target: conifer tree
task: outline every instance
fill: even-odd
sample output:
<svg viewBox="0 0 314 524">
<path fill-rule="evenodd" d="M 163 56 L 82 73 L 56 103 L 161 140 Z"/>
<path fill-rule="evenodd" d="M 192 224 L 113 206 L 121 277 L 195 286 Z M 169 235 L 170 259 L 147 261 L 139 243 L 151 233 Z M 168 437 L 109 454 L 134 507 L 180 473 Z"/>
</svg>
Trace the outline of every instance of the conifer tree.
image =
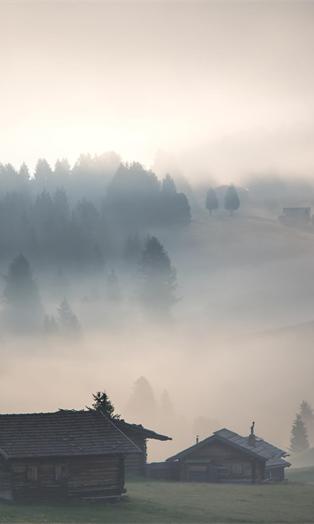
<svg viewBox="0 0 314 524">
<path fill-rule="evenodd" d="M 309 403 L 306 401 L 302 401 L 301 405 L 300 406 L 300 414 L 303 421 L 305 425 L 310 443 L 312 446 L 314 443 L 314 415 L 313 410 Z"/>
<path fill-rule="evenodd" d="M 224 205 L 225 209 L 229 211 L 231 215 L 234 211 L 236 211 L 240 206 L 240 202 L 238 194 L 234 186 L 230 185 L 227 189 L 224 198 Z"/>
<path fill-rule="evenodd" d="M 133 390 L 128 403 L 127 408 L 127 413 L 130 418 L 142 420 L 146 424 L 153 422 L 156 414 L 156 402 L 154 393 L 152 388 L 150 384 L 146 378 L 142 376 L 143 377 L 138 378 L 134 384 Z"/>
<path fill-rule="evenodd" d="M 171 195 L 175 195 L 177 192 L 175 183 L 172 177 L 168 174 L 167 174 L 163 180 L 162 183 L 162 190 L 163 192 Z"/>
<path fill-rule="evenodd" d="M 92 409 L 97 411 L 101 411 L 111 419 L 115 420 L 119 420 L 120 419 L 120 415 L 114 413 L 115 409 L 109 397 L 105 391 L 99 391 L 92 395 L 94 401 L 92 405 Z"/>
<path fill-rule="evenodd" d="M 77 316 L 73 312 L 67 300 L 65 298 L 61 303 L 58 309 L 58 323 L 61 330 L 64 334 L 78 334 L 80 331 L 80 325 Z"/>
<path fill-rule="evenodd" d="M 48 187 L 51 180 L 52 170 L 47 160 L 43 159 L 39 159 L 36 165 L 34 176 L 36 184 L 38 184 L 40 188 L 46 188 Z"/>
<path fill-rule="evenodd" d="M 142 292 L 141 297 L 144 305 L 147 310 L 165 317 L 169 315 L 171 307 L 176 301 L 175 295 L 176 281 L 176 274 L 175 270 L 171 264 L 170 258 L 162 245 L 156 237 L 148 237 L 143 250 L 141 265 L 143 279 Z"/>
<path fill-rule="evenodd" d="M 5 278 L 6 282 L 4 291 L 5 307 L 4 315 L 7 326 L 14 331 L 22 332 L 38 330 L 42 327 L 43 317 L 43 311 L 36 283 L 34 281 L 30 265 L 28 261 L 23 254 L 19 254 L 12 262 L 9 267 L 8 273 Z"/>
<path fill-rule="evenodd" d="M 309 447 L 309 443 L 306 428 L 304 423 L 300 414 L 297 414 L 293 424 L 291 432 L 290 445 L 290 450 L 294 453 L 298 453 L 307 450 Z"/>
</svg>

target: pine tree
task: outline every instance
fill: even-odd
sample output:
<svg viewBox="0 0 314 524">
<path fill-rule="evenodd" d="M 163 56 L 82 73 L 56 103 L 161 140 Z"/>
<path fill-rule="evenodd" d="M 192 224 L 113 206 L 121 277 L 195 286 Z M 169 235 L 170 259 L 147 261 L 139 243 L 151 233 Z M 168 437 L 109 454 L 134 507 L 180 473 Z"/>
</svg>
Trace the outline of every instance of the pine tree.
<svg viewBox="0 0 314 524">
<path fill-rule="evenodd" d="M 163 180 L 162 183 L 162 190 L 163 192 L 171 195 L 175 195 L 177 192 L 175 183 L 172 177 L 168 174 L 167 174 Z"/>
<path fill-rule="evenodd" d="M 128 416 L 136 421 L 137 419 L 142 421 L 147 424 L 153 423 L 155 418 L 156 412 L 156 402 L 153 390 L 150 384 L 146 378 L 142 376 L 135 382 L 131 396 L 127 406 L 127 410 Z"/>
<path fill-rule="evenodd" d="M 298 453 L 307 450 L 309 447 L 309 443 L 305 425 L 302 419 L 300 414 L 297 414 L 293 424 L 291 432 L 290 447 L 291 452 Z"/>
<path fill-rule="evenodd" d="M 115 409 L 113 405 L 105 391 L 99 391 L 95 394 L 93 394 L 93 399 L 94 401 L 92 405 L 92 409 L 97 411 L 101 411 L 111 419 L 115 420 L 119 420 L 120 419 L 120 415 L 114 413 Z"/>
<path fill-rule="evenodd" d="M 59 185 L 63 186 L 63 185 L 67 183 L 71 172 L 70 165 L 67 159 L 58 160 L 60 159 L 58 159 L 55 164 L 54 171 L 55 182 Z"/>
<path fill-rule="evenodd" d="M 302 401 L 301 405 L 300 406 L 300 414 L 303 422 L 304 422 L 311 445 L 313 445 L 314 443 L 314 415 L 313 410 L 310 405 L 307 401 Z"/>
<path fill-rule="evenodd" d="M 64 334 L 79 334 L 80 330 L 80 325 L 77 316 L 73 312 L 69 304 L 65 298 L 61 303 L 58 309 L 58 323 L 61 330 Z"/>
<path fill-rule="evenodd" d="M 213 188 L 209 188 L 209 189 L 206 196 L 206 207 L 208 210 L 210 215 L 213 213 L 211 212 L 217 210 L 219 205 L 218 202 L 217 196 L 215 191 Z"/>
<path fill-rule="evenodd" d="M 240 207 L 240 202 L 238 194 L 234 186 L 230 185 L 227 189 L 224 198 L 224 208 L 230 212 L 230 215 Z"/>
<path fill-rule="evenodd" d="M 36 165 L 35 171 L 34 175 L 36 183 L 42 188 L 46 188 L 48 187 L 51 180 L 52 170 L 50 166 L 46 160 L 44 159 L 39 159 Z"/>
<path fill-rule="evenodd" d="M 171 307 L 176 301 L 175 295 L 176 281 L 176 273 L 174 268 L 172 267 L 170 259 L 166 251 L 156 237 L 148 237 L 143 250 L 141 265 L 143 281 L 141 298 L 146 310 L 152 313 L 159 314 L 159 316 L 168 317 Z"/>
<path fill-rule="evenodd" d="M 27 165 L 24 163 L 21 164 L 19 171 L 19 175 L 24 182 L 24 183 L 28 183 L 30 178 L 29 170 L 28 169 Z"/>
<path fill-rule="evenodd" d="M 4 315 L 7 326 L 14 331 L 22 332 L 38 330 L 42 327 L 43 317 L 43 310 L 38 291 L 37 286 L 33 278 L 31 269 L 28 261 L 23 254 L 19 254 L 12 262 L 9 267 L 8 273 L 5 278 L 6 282 L 4 291 L 5 305 Z"/>
</svg>

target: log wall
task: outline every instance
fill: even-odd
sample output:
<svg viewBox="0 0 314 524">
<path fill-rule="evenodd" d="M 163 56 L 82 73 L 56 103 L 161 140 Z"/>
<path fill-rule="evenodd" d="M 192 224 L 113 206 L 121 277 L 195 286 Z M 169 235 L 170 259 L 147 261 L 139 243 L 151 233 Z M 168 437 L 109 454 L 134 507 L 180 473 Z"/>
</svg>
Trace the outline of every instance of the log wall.
<svg viewBox="0 0 314 524">
<path fill-rule="evenodd" d="M 12 462 L 12 479 L 13 495 L 15 500 L 36 499 L 62 499 L 70 497 L 76 498 L 89 497 L 104 497 L 122 494 L 124 487 L 124 466 L 123 457 L 119 455 L 110 455 L 106 456 L 72 457 L 61 459 L 50 459 L 16 460 Z"/>
<path fill-rule="evenodd" d="M 1 456 L 0 459 L 0 499 L 11 500 L 12 498 L 11 478 L 10 473 L 10 469 L 8 463 Z"/>
<path fill-rule="evenodd" d="M 128 477 L 136 476 L 140 475 L 141 476 L 145 475 L 147 458 L 147 452 L 146 439 L 139 435 L 134 432 L 125 432 L 126 434 L 135 444 L 143 453 L 134 453 L 130 454 L 125 457 L 125 470 Z"/>
</svg>

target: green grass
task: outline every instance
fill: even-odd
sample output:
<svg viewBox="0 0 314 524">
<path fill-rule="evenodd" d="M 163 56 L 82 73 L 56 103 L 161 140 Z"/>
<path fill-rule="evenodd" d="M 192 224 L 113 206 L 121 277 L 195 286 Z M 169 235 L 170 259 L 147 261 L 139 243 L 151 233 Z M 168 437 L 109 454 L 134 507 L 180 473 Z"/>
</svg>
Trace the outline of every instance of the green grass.
<svg viewBox="0 0 314 524">
<path fill-rule="evenodd" d="M 205 523 L 294 523 L 298 524 L 307 523 L 314 523 L 314 486 L 310 484 L 292 483 L 277 485 L 264 485 L 259 486 L 198 484 L 186 483 L 147 482 L 130 482 L 128 486 L 129 499 L 119 503 L 102 505 L 103 504 L 49 505 L 41 506 L 0 504 L 0 523 L 77 523 L 110 523 L 114 524 L 145 523 L 180 524 Z"/>
<path fill-rule="evenodd" d="M 313 483 L 314 485 L 314 468 L 313 466 L 311 467 L 292 468 L 292 469 L 287 471 L 287 476 L 289 480 L 294 482 Z"/>
</svg>

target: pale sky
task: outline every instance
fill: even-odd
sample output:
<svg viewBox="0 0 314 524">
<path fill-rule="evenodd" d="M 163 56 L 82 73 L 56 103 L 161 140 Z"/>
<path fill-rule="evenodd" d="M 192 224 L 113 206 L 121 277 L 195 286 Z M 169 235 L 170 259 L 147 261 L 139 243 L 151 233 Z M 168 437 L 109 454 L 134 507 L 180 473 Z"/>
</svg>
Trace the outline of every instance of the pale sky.
<svg viewBox="0 0 314 524">
<path fill-rule="evenodd" d="M 72 163 L 81 152 L 101 153 L 113 149 L 126 160 L 138 160 L 148 166 L 159 166 L 162 170 L 165 159 L 191 177 L 205 176 L 209 172 L 222 179 L 254 171 L 273 171 L 303 174 L 314 174 L 314 2 L 195 1 L 127 1 L 0 0 L 0 57 L 1 61 L 0 104 L 0 162 L 18 165 L 24 160 L 32 166 L 38 157 L 45 157 L 51 162 L 66 155 Z"/>
</svg>

